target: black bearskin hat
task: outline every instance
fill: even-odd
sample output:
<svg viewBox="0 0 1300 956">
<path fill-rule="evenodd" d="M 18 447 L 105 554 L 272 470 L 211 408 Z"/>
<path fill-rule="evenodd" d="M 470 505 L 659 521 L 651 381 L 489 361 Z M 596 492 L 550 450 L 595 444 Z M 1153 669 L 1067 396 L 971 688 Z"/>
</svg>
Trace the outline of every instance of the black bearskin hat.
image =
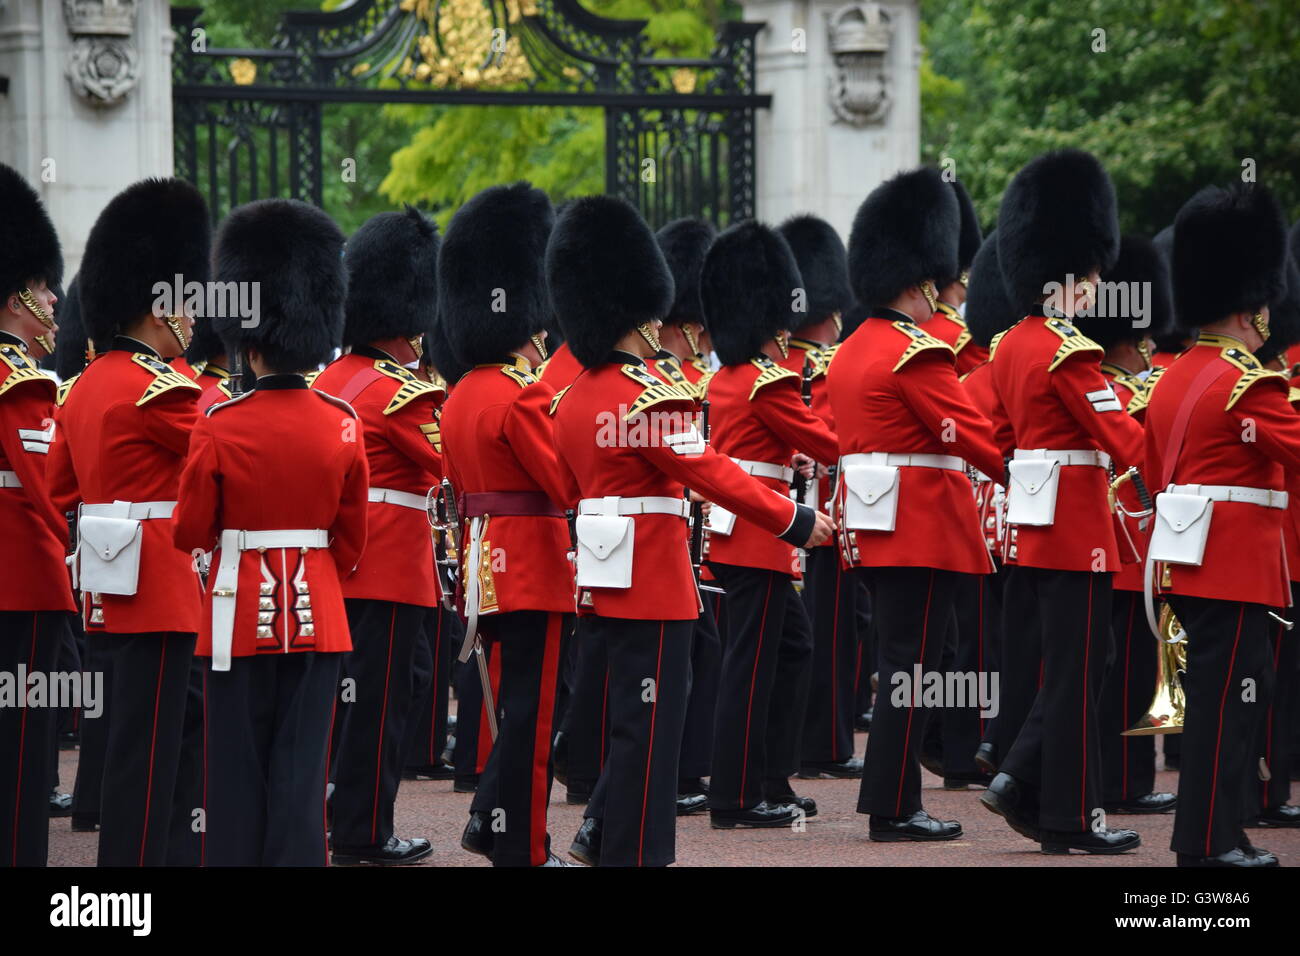
<svg viewBox="0 0 1300 956">
<path fill-rule="evenodd" d="M 855 299 L 843 315 L 844 321 L 839 340 L 844 342 L 870 315 L 869 310 Z"/>
<path fill-rule="evenodd" d="M 3 215 L 5 226 L 0 232 L 0 297 L 7 297 L 22 290 L 30 281 L 43 279 L 50 288 L 59 287 L 62 281 L 63 262 L 58 235 L 37 193 L 20 173 L 6 165 L 0 163 L 0 211 Z"/>
<path fill-rule="evenodd" d="M 75 275 L 69 284 L 65 296 L 55 305 L 55 317 L 58 328 L 55 340 L 54 369 L 60 379 L 66 380 L 80 373 L 85 367 L 88 341 L 81 313 L 79 279 Z"/>
<path fill-rule="evenodd" d="M 1295 257 L 1288 257 L 1285 267 L 1286 277 L 1286 290 L 1279 297 L 1270 303 L 1270 315 L 1268 324 L 1270 335 L 1261 347 L 1254 353 L 1261 362 L 1268 362 L 1280 356 L 1285 364 L 1287 350 L 1300 343 L 1300 268 Z"/>
<path fill-rule="evenodd" d="M 462 364 L 456 357 L 450 346 L 444 325 L 444 319 L 438 311 L 432 327 L 424 336 L 424 358 L 449 385 L 453 385 L 473 367 Z"/>
<path fill-rule="evenodd" d="M 1287 257 L 1287 231 L 1282 214 L 1272 194 L 1262 185 L 1235 185 L 1227 189 L 1208 187 L 1195 194 L 1182 208 L 1176 217 L 1172 272 L 1177 323 L 1187 332 L 1221 320 L 1232 313 L 1253 310 L 1278 300 L 1285 288 L 1285 261 Z"/>
<path fill-rule="evenodd" d="M 836 312 L 842 314 L 853 304 L 853 294 L 849 286 L 846 248 L 835 230 L 828 222 L 814 215 L 798 215 L 788 219 L 777 228 L 790 247 L 801 275 L 806 296 L 805 311 L 797 314 L 790 331 L 795 332 L 824 320 Z"/>
<path fill-rule="evenodd" d="M 82 313 L 87 330 L 99 349 L 107 347 L 114 336 L 143 316 L 154 312 L 158 294 L 154 287 L 161 283 L 172 289 L 178 274 L 183 284 L 208 281 L 211 231 L 206 203 L 196 188 L 182 179 L 150 179 L 135 183 L 114 197 L 101 213 L 88 235 L 79 273 Z"/>
<path fill-rule="evenodd" d="M 194 321 L 190 343 L 184 354 L 187 361 L 192 365 L 204 362 L 209 362 L 226 353 L 228 347 L 213 328 L 212 319 L 206 316 L 197 316 Z"/>
<path fill-rule="evenodd" d="M 1068 274 L 1082 279 L 1094 268 L 1105 274 L 1112 266 L 1118 253 L 1119 233 L 1116 197 L 1111 179 L 1094 155 L 1074 148 L 1045 153 L 1027 163 L 1014 177 L 1002 199 L 998 220 L 999 259 L 1011 300 L 1020 311 L 1046 296 L 1048 283 L 1064 282 Z"/>
<path fill-rule="evenodd" d="M 870 310 L 886 306 L 908 288 L 928 279 L 938 284 L 957 275 L 961 210 L 955 193 L 936 168 L 924 167 L 898 174 L 875 188 L 860 205 L 852 226 L 848 250 L 849 276 L 855 298 Z"/>
<path fill-rule="evenodd" d="M 510 352 L 544 329 L 550 315 L 543 264 L 546 245 L 554 224 L 554 211 L 546 194 L 523 181 L 507 186 L 493 186 L 472 197 L 452 217 L 438 253 L 438 306 L 447 341 L 463 367 L 506 360 Z M 599 278 L 583 274 L 584 281 Z"/>
<path fill-rule="evenodd" d="M 960 279 L 962 273 L 968 273 L 972 267 L 973 261 L 983 242 L 983 238 L 977 212 L 967 191 L 960 181 L 953 179 L 950 184 L 958 199 L 960 215 L 960 226 L 958 248 L 958 274 L 940 278 L 938 284 L 940 288 Z"/>
<path fill-rule="evenodd" d="M 673 220 L 657 231 L 656 237 L 674 281 L 675 293 L 671 309 L 664 319 L 667 324 L 694 323 L 704 325 L 700 301 L 700 273 L 706 252 L 716 236 L 716 231 L 710 223 L 701 219 L 688 217 Z"/>
<path fill-rule="evenodd" d="M 439 241 L 436 225 L 409 204 L 403 212 L 383 212 L 367 220 L 346 243 L 344 259 L 348 280 L 343 343 L 350 346 L 397 337 L 408 338 L 425 334 L 433 326 L 437 297 L 437 261 Z"/>
<path fill-rule="evenodd" d="M 1076 316 L 1073 323 L 1083 334 L 1104 348 L 1126 341 L 1136 342 L 1148 336 L 1164 338 L 1172 328 L 1172 296 L 1167 267 L 1162 256 L 1152 241 L 1140 236 L 1133 235 L 1122 238 L 1118 257 L 1111 269 L 1100 277 L 1105 284 L 1098 292 L 1097 316 Z M 1135 295 L 1140 296 L 1147 313 L 1142 317 L 1137 316 Z M 1144 320 L 1140 328 L 1135 322 Z M 1111 314 L 1100 314 L 1108 309 Z"/>
<path fill-rule="evenodd" d="M 308 370 L 329 361 L 341 335 L 346 288 L 346 275 L 342 258 L 344 236 L 331 217 L 318 208 L 297 200 L 265 199 L 234 208 L 219 228 L 214 251 L 214 281 L 223 283 L 258 284 L 260 299 L 257 317 L 251 321 L 232 314 L 212 318 L 214 331 L 234 350 L 257 349 L 271 368 L 282 373 Z"/>
<path fill-rule="evenodd" d="M 567 206 L 558 220 L 546 252 L 546 273 L 557 318 L 573 355 L 587 368 L 601 362 L 623 336 L 641 324 L 665 317 L 673 303 L 675 289 L 673 276 L 653 232 L 637 210 L 622 198 L 601 195 L 579 198 Z"/>
<path fill-rule="evenodd" d="M 701 273 L 701 295 L 704 313 L 714 350 L 722 365 L 741 364 L 760 355 L 765 343 L 777 333 L 801 322 L 802 315 L 794 311 L 796 290 L 803 288 L 803 280 L 790 247 L 780 233 L 755 220 L 746 220 L 729 228 L 719 235 L 708 251 Z"/>
<path fill-rule="evenodd" d="M 997 229 L 993 229 L 973 259 L 968 283 L 964 317 L 973 341 L 978 345 L 987 348 L 996 335 L 1008 329 L 1023 318 L 1023 312 L 1015 308 L 1007 293 L 998 255 Z"/>
</svg>

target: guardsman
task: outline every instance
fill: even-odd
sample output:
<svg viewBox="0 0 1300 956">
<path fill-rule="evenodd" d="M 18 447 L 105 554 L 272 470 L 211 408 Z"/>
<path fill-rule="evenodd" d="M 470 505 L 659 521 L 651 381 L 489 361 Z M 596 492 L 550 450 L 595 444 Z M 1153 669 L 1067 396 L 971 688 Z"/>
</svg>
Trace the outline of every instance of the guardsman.
<svg viewBox="0 0 1300 956">
<path fill-rule="evenodd" d="M 237 207 L 220 226 L 213 253 L 216 282 L 260 285 L 260 313 L 253 324 L 236 315 L 212 317 L 213 329 L 256 376 L 256 387 L 210 409 L 196 422 L 180 486 L 173 532 L 178 549 L 212 553 L 196 655 L 205 659 L 206 745 L 203 862 L 209 866 L 324 866 L 327 862 L 324 804 L 330 731 L 341 656 L 351 647 L 341 581 L 356 566 L 366 539 L 367 455 L 355 414 L 344 402 L 308 387 L 304 374 L 327 360 L 342 317 L 346 281 L 340 256 L 344 239 L 336 224 L 319 209 L 295 200 L 267 199 Z"/>
<path fill-rule="evenodd" d="M 498 734 L 474 798 L 463 844 L 491 856 L 494 866 L 567 865 L 550 852 L 546 824 L 553 715 L 564 614 L 573 610 L 573 580 L 568 556 L 569 534 L 563 509 L 571 493 L 555 451 L 549 409 L 555 390 L 534 378 L 531 369 L 544 355 L 544 330 L 549 311 L 542 261 L 555 214 L 543 192 L 522 182 L 489 188 L 475 196 L 452 216 L 438 260 L 439 303 L 451 347 L 458 361 L 474 368 L 460 380 L 442 410 L 442 436 L 446 470 L 461 506 L 462 611 L 467 620 L 467 643 L 477 634 L 491 644 L 500 675 L 495 709 L 502 714 Z"/>
<path fill-rule="evenodd" d="M 80 509 L 76 584 L 81 588 L 90 659 L 104 652 L 112 656 L 112 686 L 101 798 L 99 864 L 106 866 L 162 865 L 167 858 L 173 798 L 178 779 L 190 667 L 200 620 L 200 587 L 195 558 L 174 546 L 172 529 L 179 477 L 196 417 L 197 383 L 166 364 L 188 348 L 191 322 L 180 302 L 160 301 L 155 285 L 207 281 L 210 234 L 206 203 L 194 187 L 178 179 L 147 179 L 127 188 L 108 204 L 89 233 L 79 275 L 82 312 L 90 337 L 105 349 L 76 380 L 62 404 L 49 466 L 52 497 L 60 512 Z"/>
<path fill-rule="evenodd" d="M 1144 621 L 1142 572 L 1146 541 L 1150 533 L 1150 517 L 1134 520 L 1122 515 L 1116 518 L 1119 545 L 1133 553 L 1115 574 L 1111 624 L 1114 658 L 1103 681 L 1098 713 L 1104 802 L 1106 813 L 1145 814 L 1171 811 L 1175 802 L 1174 794 L 1155 791 L 1155 742 L 1153 736 L 1126 736 L 1122 734 L 1145 714 L 1157 683 L 1159 649 Z M 1109 315 L 1080 316 L 1074 323 L 1080 332 L 1105 349 L 1100 369 L 1126 411 L 1141 421 L 1144 409 L 1142 396 L 1151 373 L 1149 339 L 1155 335 L 1163 337 L 1172 330 L 1172 308 L 1167 266 L 1153 244 L 1141 236 L 1124 236 L 1114 266 L 1102 274 Z M 1116 489 L 1119 503 L 1132 514 L 1142 506 L 1129 485 Z"/>
<path fill-rule="evenodd" d="M 796 771 L 811 668 L 811 623 L 792 583 L 801 570 L 801 557 L 790 543 L 764 526 L 715 507 L 711 510 L 709 567 L 725 591 L 726 631 L 717 707 L 709 802 L 712 824 L 718 828 L 781 826 L 816 813 L 815 801 L 794 795 L 788 777 Z M 769 488 L 790 495 L 796 453 L 823 465 L 833 464 L 839 450 L 833 434 L 803 402 L 801 376 L 780 364 L 788 355 L 788 328 L 801 322 L 796 308 L 804 285 L 790 248 L 778 231 L 748 220 L 723 232 L 710 248 L 701 271 L 701 302 L 721 367 L 709 380 L 707 393 L 716 448 Z"/>
<path fill-rule="evenodd" d="M 1107 500 L 1109 464 L 1122 471 L 1141 461 L 1143 429 L 1129 416 L 1099 369 L 1103 351 L 1069 321 L 1094 305 L 1099 274 L 1113 266 L 1119 243 L 1115 193 L 1109 177 L 1093 155 L 1073 149 L 1040 155 L 1017 174 L 1003 197 L 998 224 L 999 260 L 1010 299 L 1026 316 L 993 343 L 992 374 L 997 400 L 993 417 L 1004 452 L 1010 452 L 1005 559 L 1010 569 L 1004 592 L 1004 639 L 999 726 L 1018 733 L 981 802 L 1049 853 L 1119 853 L 1140 845 L 1137 832 L 1106 827 L 1096 707 L 1109 649 L 1113 576 L 1122 561 Z M 1027 712 L 1010 704 L 1032 699 Z"/>
<path fill-rule="evenodd" d="M 813 547 L 829 534 L 828 519 L 790 501 L 786 491 L 766 488 L 707 446 L 696 425 L 693 398 L 651 374 L 644 361 L 661 351 L 657 331 L 673 300 L 673 279 L 652 232 L 635 209 L 617 197 L 593 196 L 569 203 L 558 221 L 546 254 L 547 279 L 559 321 L 572 351 L 587 369 L 554 401 L 555 439 L 580 498 L 576 520 L 578 611 L 593 619 L 584 636 L 607 644 L 611 749 L 571 853 L 586 862 L 622 866 L 663 866 L 674 862 L 678 758 L 686 709 L 691 630 L 701 609 L 685 533 L 690 501 L 681 494 L 684 485 L 773 535 Z M 785 275 L 792 290 L 799 280 L 783 243 Z"/>
<path fill-rule="evenodd" d="M 217 403 L 229 400 L 232 396 L 230 382 L 231 374 L 225 345 L 212 329 L 211 317 L 197 317 L 194 322 L 192 340 L 186 354 L 186 359 L 197 372 L 196 380 L 202 389 L 198 402 L 198 409 L 201 414 Z"/>
<path fill-rule="evenodd" d="M 56 296 L 50 289 L 60 284 L 63 264 L 58 236 L 36 192 L 15 169 L 0 164 L 0 205 L 6 217 L 0 232 L 0 286 L 5 300 L 0 315 L 0 521 L 6 529 L 0 551 L 5 569 L 0 585 L 0 670 L 15 681 L 18 694 L 27 694 L 28 684 L 17 675 L 51 675 L 57 670 L 60 647 L 70 636 L 75 609 L 64 563 L 68 534 L 65 518 L 50 502 L 46 480 L 46 462 L 54 432 L 56 381 L 37 368 L 37 360 L 54 352 Z M 45 866 L 47 857 L 49 802 L 57 709 L 51 706 L 13 706 L 11 701 L 0 710 L 0 866 Z"/>
<path fill-rule="evenodd" d="M 1269 303 L 1277 301 L 1285 287 L 1286 230 L 1277 203 L 1263 186 L 1205 188 L 1185 204 L 1176 218 L 1172 268 L 1176 322 L 1185 334 L 1199 333 L 1195 344 L 1164 372 L 1151 394 L 1146 413 L 1147 469 L 1158 489 L 1156 521 L 1149 550 L 1153 577 L 1187 635 L 1186 701 L 1177 807 L 1171 844 L 1180 866 L 1276 866 L 1276 856 L 1252 847 L 1242 829 L 1248 788 L 1258 769 L 1253 742 L 1271 696 L 1274 675 L 1268 636 L 1276 611 L 1291 617 L 1282 530 L 1286 507 L 1285 472 L 1300 469 L 1300 421 L 1289 404 L 1287 377 L 1264 368 L 1253 356 L 1269 336 Z"/>
<path fill-rule="evenodd" d="M 993 569 L 980 530 L 965 461 L 987 473 L 999 474 L 1002 464 L 990 426 L 969 401 L 956 375 L 952 347 L 925 332 L 922 323 L 934 313 L 937 279 L 956 273 L 958 212 L 956 197 L 937 169 L 922 168 L 897 175 L 874 190 L 857 210 L 849 240 L 849 275 L 856 298 L 867 306 L 869 317 L 837 350 L 829 375 L 830 400 L 839 437 L 838 484 L 835 501 L 844 563 L 869 579 L 878 640 L 879 683 L 857 809 L 870 816 L 869 838 L 878 842 L 950 840 L 963 834 L 959 823 L 931 817 L 922 807 L 919 753 L 926 716 L 916 678 L 938 670 L 959 574 L 987 574 Z"/>
<path fill-rule="evenodd" d="M 860 778 L 864 764 L 853 755 L 854 667 L 857 648 L 857 588 L 850 582 L 840 562 L 835 540 L 807 552 L 801 597 L 812 628 L 813 650 L 802 735 L 798 746 L 798 773 L 801 778 Z M 790 328 L 789 354 L 778 363 L 801 377 L 802 397 L 818 418 L 833 432 L 833 416 L 827 393 L 826 369 L 843 327 L 842 315 L 854 302 L 848 279 L 846 249 L 831 224 L 814 215 L 798 215 L 784 221 L 777 229 L 790 246 L 802 279 L 803 303 Z M 829 484 L 824 466 L 815 477 L 802 482 L 805 503 L 829 513 Z M 783 675 L 777 673 L 779 694 Z"/>
<path fill-rule="evenodd" d="M 312 384 L 353 407 L 364 429 L 370 480 L 366 549 L 354 572 L 343 583 L 353 647 L 343 667 L 356 692 L 342 726 L 334 778 L 331 843 L 334 863 L 402 864 L 417 861 L 432 852 L 427 838 L 401 839 L 393 833 L 393 811 L 403 764 L 402 742 L 415 705 L 413 672 L 417 653 L 440 599 L 425 503 L 427 492 L 442 478 L 437 410 L 446 392 L 413 372 L 436 311 L 438 237 L 435 225 L 411 206 L 403 212 L 383 212 L 367 221 L 347 243 L 344 258 L 348 281 L 343 341 L 350 351 L 330 364 Z"/>
<path fill-rule="evenodd" d="M 988 349 L 973 341 L 964 314 L 969 276 L 974 258 L 982 243 L 982 234 L 975 208 L 964 186 L 955 179 L 949 182 L 959 202 L 960 224 L 958 231 L 958 271 L 955 275 L 939 277 L 937 304 L 933 317 L 923 324 L 927 333 L 949 344 L 956 356 L 956 366 L 959 376 L 964 376 L 988 359 Z"/>
</svg>

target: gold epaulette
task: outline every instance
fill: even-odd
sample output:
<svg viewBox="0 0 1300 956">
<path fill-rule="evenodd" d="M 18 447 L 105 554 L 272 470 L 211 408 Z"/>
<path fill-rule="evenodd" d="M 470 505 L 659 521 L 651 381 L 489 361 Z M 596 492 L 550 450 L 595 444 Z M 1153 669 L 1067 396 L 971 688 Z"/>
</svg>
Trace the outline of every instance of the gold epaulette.
<svg viewBox="0 0 1300 956">
<path fill-rule="evenodd" d="M 821 356 L 823 362 L 826 370 L 828 373 L 832 361 L 839 349 L 841 343 L 835 343 L 822 351 Z"/>
<path fill-rule="evenodd" d="M 1010 329 L 1007 329 L 994 335 L 990 342 L 989 351 L 989 359 L 992 360 L 1000 342 Z"/>
<path fill-rule="evenodd" d="M 498 366 L 501 372 L 514 381 L 522 388 L 534 383 L 538 380 L 533 374 L 516 366 L 503 364 Z"/>
<path fill-rule="evenodd" d="M 1257 366 L 1242 373 L 1235 384 L 1230 394 L 1225 410 L 1230 410 L 1252 385 L 1262 381 L 1273 381 L 1281 384 L 1284 388 L 1289 388 L 1289 380 L 1284 373 Z"/>
<path fill-rule="evenodd" d="M 568 385 L 556 392 L 550 403 L 549 410 L 549 416 L 555 416 L 559 404 L 562 398 L 572 386 Z"/>
<path fill-rule="evenodd" d="M 8 344 L 0 345 L 0 372 L 4 373 L 4 379 L 0 383 L 0 395 L 23 382 L 33 381 L 46 383 L 57 392 L 57 383 L 49 376 L 43 373 L 27 356 L 20 347 Z"/>
<path fill-rule="evenodd" d="M 702 355 L 697 355 L 690 360 L 693 367 L 703 375 L 709 374 L 712 370 L 707 357 Z"/>
<path fill-rule="evenodd" d="M 896 329 L 912 339 L 891 371 L 897 372 L 917 355 L 929 350 L 940 349 L 952 356 L 956 354 L 950 345 L 942 340 L 930 335 L 911 322 L 895 321 L 890 324 Z"/>
<path fill-rule="evenodd" d="M 67 397 L 76 381 L 81 377 L 79 373 L 69 378 L 60 384 L 56 392 L 56 405 L 60 407 L 65 403 Z"/>
<path fill-rule="evenodd" d="M 940 302 L 937 309 L 961 330 L 955 342 L 952 346 L 954 353 L 960 353 L 965 346 L 971 342 L 972 338 L 963 316 L 955 309 L 945 303 Z"/>
<path fill-rule="evenodd" d="M 323 370 L 324 369 L 317 369 L 317 370 L 307 373 L 304 377 L 309 388 L 314 387 L 314 383 Z"/>
<path fill-rule="evenodd" d="M 1108 374 L 1113 380 L 1126 388 L 1135 396 L 1145 388 L 1143 380 L 1133 373 L 1116 365 L 1104 361 L 1100 366 L 1104 374 Z"/>
<path fill-rule="evenodd" d="M 533 369 L 533 373 L 539 380 L 544 374 L 546 369 L 551 361 L 551 357 L 548 357 L 539 364 Z"/>
<path fill-rule="evenodd" d="M 645 387 L 624 416 L 625 421 L 652 406 L 667 402 L 693 401 L 691 397 L 675 386 L 662 381 L 649 372 L 644 366 L 625 364 L 620 367 L 625 375 Z"/>
<path fill-rule="evenodd" d="M 440 394 L 442 390 L 432 384 L 421 379 L 408 369 L 387 359 L 377 359 L 374 364 L 375 368 L 386 376 L 402 383 L 384 410 L 383 415 L 391 415 L 402 408 L 418 396 Z"/>
<path fill-rule="evenodd" d="M 1048 370 L 1053 371 L 1071 355 L 1086 352 L 1095 352 L 1104 355 L 1104 348 L 1087 337 L 1069 322 L 1056 318 L 1048 318 L 1044 326 L 1062 338 L 1062 343 L 1055 354 Z"/>
<path fill-rule="evenodd" d="M 801 377 L 797 373 L 775 363 L 772 359 L 762 356 L 751 360 L 751 364 L 760 370 L 760 374 L 756 379 L 748 396 L 751 401 L 760 389 L 775 382 L 790 378 L 797 380 Z"/>
<path fill-rule="evenodd" d="M 816 343 L 804 339 L 791 338 L 788 343 L 791 348 L 798 347 L 805 352 L 806 361 L 810 363 L 812 368 L 812 378 L 818 378 L 826 373 L 827 364 L 825 358 L 825 349 Z"/>
<path fill-rule="evenodd" d="M 696 387 L 684 374 L 679 360 L 674 356 L 668 356 L 655 359 L 657 369 L 663 372 L 670 382 L 691 398 L 696 398 Z"/>
<path fill-rule="evenodd" d="M 1128 415 L 1134 415 L 1146 409 L 1149 404 L 1153 390 L 1158 381 L 1167 369 L 1167 366 L 1154 366 L 1141 383 L 1141 389 L 1135 392 L 1126 409 Z"/>
<path fill-rule="evenodd" d="M 696 394 L 701 401 L 707 397 L 707 390 L 712 378 L 715 374 L 715 370 L 709 369 L 702 373 L 701 377 L 695 384 L 695 388 Z"/>
<path fill-rule="evenodd" d="M 1293 386 L 1290 386 L 1288 394 L 1288 401 L 1293 404 L 1300 401 L 1300 389 Z"/>
<path fill-rule="evenodd" d="M 154 356 L 141 353 L 134 353 L 131 358 L 134 363 L 152 373 L 154 377 L 136 404 L 142 406 L 160 395 L 177 388 L 191 388 L 201 393 L 202 389 L 196 381 L 181 373 Z"/>
</svg>

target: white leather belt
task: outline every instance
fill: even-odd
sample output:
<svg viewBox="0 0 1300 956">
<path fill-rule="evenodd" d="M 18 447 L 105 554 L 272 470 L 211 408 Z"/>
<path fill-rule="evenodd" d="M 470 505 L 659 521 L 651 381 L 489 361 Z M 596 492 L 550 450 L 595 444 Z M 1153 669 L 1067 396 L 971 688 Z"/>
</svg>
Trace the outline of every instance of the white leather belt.
<svg viewBox="0 0 1300 956">
<path fill-rule="evenodd" d="M 1014 458 L 1018 460 L 1029 459 L 1054 461 L 1063 466 L 1089 466 L 1108 468 L 1111 462 L 1110 456 L 1105 452 L 1094 449 L 1069 450 L 1031 449 L 1018 449 L 1014 450 Z"/>
<path fill-rule="evenodd" d="M 225 530 L 220 535 L 220 558 L 213 583 L 212 618 L 212 670 L 217 671 L 230 671 L 241 552 L 250 550 L 326 548 L 329 544 L 328 532 L 320 529 L 306 530 L 267 530 L 259 531 Z"/>
<path fill-rule="evenodd" d="M 118 501 L 113 503 L 85 504 L 81 505 L 81 514 L 90 516 L 137 519 L 138 520 L 170 518 L 174 512 L 177 501 L 128 502 Z M 123 505 L 128 506 L 125 515 L 122 510 Z"/>
<path fill-rule="evenodd" d="M 393 504 L 422 512 L 426 512 L 426 496 L 385 488 L 371 487 L 368 492 L 368 500 L 372 502 Z"/>
<path fill-rule="evenodd" d="M 579 502 L 578 514 L 591 515 L 625 516 L 640 514 L 666 514 L 684 518 L 690 515 L 690 502 L 683 498 L 656 496 L 628 497 L 609 496 L 608 497 L 583 499 Z"/>
<path fill-rule="evenodd" d="M 1285 509 L 1288 504 L 1288 493 L 1284 491 L 1237 486 L 1181 484 L 1169 486 L 1168 491 L 1177 494 L 1195 495 L 1222 502 L 1237 502 L 1248 503 L 1268 508 Z"/>
<path fill-rule="evenodd" d="M 0 488 L 22 488 L 21 480 L 15 471 L 0 471 Z"/>
<path fill-rule="evenodd" d="M 866 464 L 872 465 L 924 467 L 966 472 L 966 463 L 961 457 L 924 453 L 900 453 L 871 452 L 867 453 L 856 453 L 842 456 L 841 463 L 846 466 Z"/>
<path fill-rule="evenodd" d="M 793 467 L 766 462 L 753 461 L 734 458 L 731 459 L 743 470 L 752 476 L 776 479 L 787 482 L 793 481 L 794 471 Z"/>
</svg>

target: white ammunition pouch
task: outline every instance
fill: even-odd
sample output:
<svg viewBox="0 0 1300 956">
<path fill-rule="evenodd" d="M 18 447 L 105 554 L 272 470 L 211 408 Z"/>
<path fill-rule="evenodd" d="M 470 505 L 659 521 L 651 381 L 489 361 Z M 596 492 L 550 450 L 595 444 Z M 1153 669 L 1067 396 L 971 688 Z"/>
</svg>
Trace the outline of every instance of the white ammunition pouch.
<svg viewBox="0 0 1300 956">
<path fill-rule="evenodd" d="M 172 517 L 176 502 L 149 502 L 137 503 L 118 501 L 111 504 L 83 504 L 78 521 L 78 541 L 73 563 L 75 587 L 94 593 L 128 596 L 137 594 L 143 535 L 142 526 L 143 520 Z"/>
<path fill-rule="evenodd" d="M 923 453 L 896 453 L 873 452 L 845 455 L 839 461 L 839 475 L 844 487 L 841 518 L 843 530 L 894 531 L 896 522 L 900 469 L 904 467 L 924 467 L 965 472 L 965 462 L 958 457 Z"/>
<path fill-rule="evenodd" d="M 1156 497 L 1155 506 L 1157 519 L 1149 546 L 1149 559 L 1175 565 L 1198 566 L 1202 564 L 1215 501 L 1248 503 L 1267 508 L 1286 509 L 1288 499 L 1287 492 L 1236 486 L 1198 485 L 1172 485 Z"/>
<path fill-rule="evenodd" d="M 580 501 L 575 527 L 577 541 L 576 580 L 578 587 L 625 589 L 632 587 L 635 532 L 634 514 L 667 514 L 685 519 L 689 513 L 689 502 L 684 499 L 653 496 L 637 497 L 610 496 L 605 498 L 585 499 Z"/>
<path fill-rule="evenodd" d="M 734 463 L 749 475 L 783 481 L 788 484 L 793 481 L 794 471 L 792 467 L 773 463 L 731 458 Z M 711 534 L 727 536 L 733 532 L 737 515 L 713 502 L 705 526 L 707 531 Z"/>
<path fill-rule="evenodd" d="M 1066 466 L 1086 466 L 1108 468 L 1110 461 L 1109 455 L 1094 449 L 1073 450 L 1015 449 L 1013 460 L 1009 463 L 1010 483 L 1007 492 L 1006 522 L 1010 524 L 1032 526 L 1050 526 L 1054 523 L 1056 503 L 1059 489 L 1060 469 Z"/>
</svg>

